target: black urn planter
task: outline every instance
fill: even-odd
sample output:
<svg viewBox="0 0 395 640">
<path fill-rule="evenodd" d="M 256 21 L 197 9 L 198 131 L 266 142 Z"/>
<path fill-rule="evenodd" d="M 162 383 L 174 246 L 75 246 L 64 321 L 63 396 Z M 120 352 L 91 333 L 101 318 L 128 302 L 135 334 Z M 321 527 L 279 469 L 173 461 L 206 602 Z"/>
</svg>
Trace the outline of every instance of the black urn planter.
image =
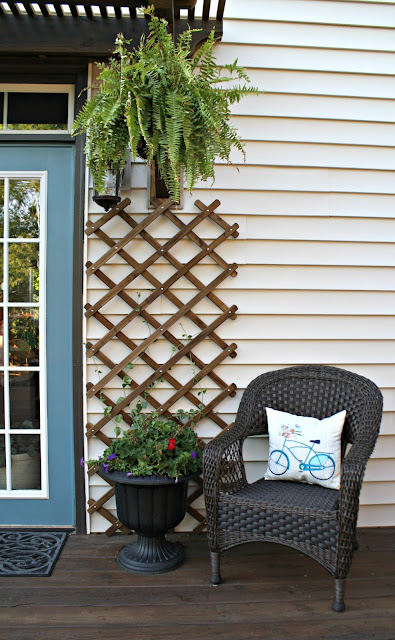
<svg viewBox="0 0 395 640">
<path fill-rule="evenodd" d="M 185 516 L 188 484 L 189 480 L 199 476 L 200 472 L 192 473 L 175 479 L 157 475 L 140 477 L 127 477 L 126 473 L 117 471 L 106 472 L 101 469 L 100 474 L 105 478 L 114 482 L 118 518 L 121 523 L 137 533 L 137 541 L 127 545 L 120 550 L 117 560 L 122 568 L 135 573 L 150 574 L 163 573 L 176 569 L 183 563 L 184 555 L 182 546 L 166 539 L 165 533 L 179 524 Z"/>
</svg>

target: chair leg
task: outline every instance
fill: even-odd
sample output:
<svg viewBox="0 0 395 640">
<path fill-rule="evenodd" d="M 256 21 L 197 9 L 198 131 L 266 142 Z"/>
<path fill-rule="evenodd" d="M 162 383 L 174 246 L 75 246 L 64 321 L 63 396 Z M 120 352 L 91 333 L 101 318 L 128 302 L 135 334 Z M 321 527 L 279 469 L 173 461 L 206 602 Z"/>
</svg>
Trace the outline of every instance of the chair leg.
<svg viewBox="0 0 395 640">
<path fill-rule="evenodd" d="M 343 612 L 345 609 L 344 597 L 345 595 L 345 579 L 335 579 L 335 599 L 332 607 L 334 611 L 339 612 Z"/>
<path fill-rule="evenodd" d="M 217 585 L 221 583 L 222 580 L 220 570 L 220 554 L 217 552 L 210 552 L 211 564 L 212 569 L 211 582 L 213 585 Z"/>
</svg>

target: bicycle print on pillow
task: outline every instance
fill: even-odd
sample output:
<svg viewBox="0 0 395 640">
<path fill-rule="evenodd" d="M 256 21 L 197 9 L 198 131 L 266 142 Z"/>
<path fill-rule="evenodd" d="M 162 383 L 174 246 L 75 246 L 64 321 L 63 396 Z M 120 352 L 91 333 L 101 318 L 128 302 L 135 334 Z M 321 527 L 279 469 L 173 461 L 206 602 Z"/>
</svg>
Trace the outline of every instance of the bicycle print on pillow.
<svg viewBox="0 0 395 640">
<path fill-rule="evenodd" d="M 322 420 L 312 417 L 298 416 L 266 407 L 268 423 L 269 437 L 269 454 L 268 467 L 265 476 L 266 480 L 287 480 L 300 481 L 319 485 L 329 488 L 338 489 L 340 485 L 341 437 L 346 411 L 342 411 Z"/>
</svg>

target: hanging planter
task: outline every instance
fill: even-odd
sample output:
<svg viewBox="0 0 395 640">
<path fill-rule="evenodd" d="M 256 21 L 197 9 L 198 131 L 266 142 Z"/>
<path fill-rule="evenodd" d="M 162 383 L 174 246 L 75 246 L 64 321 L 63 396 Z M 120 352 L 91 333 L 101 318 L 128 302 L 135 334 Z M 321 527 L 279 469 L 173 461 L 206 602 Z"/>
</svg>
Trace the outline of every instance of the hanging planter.
<svg viewBox="0 0 395 640">
<path fill-rule="evenodd" d="M 182 32 L 176 44 L 168 32 L 168 21 L 154 17 L 152 7 L 144 11 L 151 16 L 148 38 L 142 37 L 139 46 L 131 51 L 126 48 L 129 43 L 120 33 L 117 38 L 113 56 L 108 63 L 99 65 L 101 72 L 94 87 L 95 91 L 82 108 L 74 123 L 72 135 L 87 134 L 85 149 L 88 165 L 93 174 L 97 192 L 103 191 L 106 171 L 110 165 L 115 172 L 122 169 L 130 147 L 133 159 L 145 155 L 151 168 L 156 161 L 159 174 L 174 202 L 180 201 L 181 173 L 185 176 L 186 187 L 191 192 L 198 180 L 214 179 L 214 167 L 217 157 L 230 163 L 230 154 L 233 147 L 244 153 L 241 139 L 231 122 L 231 106 L 247 94 L 258 93 L 255 88 L 248 86 L 249 80 L 244 69 L 235 62 L 221 67 L 216 64 L 213 51 L 215 39 L 214 30 L 193 58 L 189 57 L 193 30 Z"/>
</svg>

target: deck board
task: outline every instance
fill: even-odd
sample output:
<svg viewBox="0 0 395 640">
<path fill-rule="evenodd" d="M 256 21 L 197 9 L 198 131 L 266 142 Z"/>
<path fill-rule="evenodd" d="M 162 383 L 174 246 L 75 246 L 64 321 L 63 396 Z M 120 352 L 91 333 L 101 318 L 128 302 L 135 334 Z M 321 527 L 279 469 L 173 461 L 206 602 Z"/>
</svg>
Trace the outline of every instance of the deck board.
<svg viewBox="0 0 395 640">
<path fill-rule="evenodd" d="M 46 578 L 1 578 L 0 583 L 0 640 L 85 640 L 130 638 L 141 640 L 243 640 L 250 639 L 307 640 L 321 638 L 341 640 L 395 640 L 395 532 L 394 528 L 359 530 L 360 549 L 355 554 L 346 589 L 346 610 L 342 615 L 332 612 L 333 581 L 327 572 L 312 560 L 286 547 L 270 544 L 249 544 L 231 550 L 223 556 L 223 584 L 215 587 L 209 584 L 210 567 L 205 534 L 172 536 L 184 545 L 186 557 L 184 565 L 172 573 L 154 576 L 140 576 L 123 571 L 116 563 L 116 551 L 133 539 L 120 536 L 108 538 L 102 535 L 70 536 L 52 575 Z"/>
</svg>

